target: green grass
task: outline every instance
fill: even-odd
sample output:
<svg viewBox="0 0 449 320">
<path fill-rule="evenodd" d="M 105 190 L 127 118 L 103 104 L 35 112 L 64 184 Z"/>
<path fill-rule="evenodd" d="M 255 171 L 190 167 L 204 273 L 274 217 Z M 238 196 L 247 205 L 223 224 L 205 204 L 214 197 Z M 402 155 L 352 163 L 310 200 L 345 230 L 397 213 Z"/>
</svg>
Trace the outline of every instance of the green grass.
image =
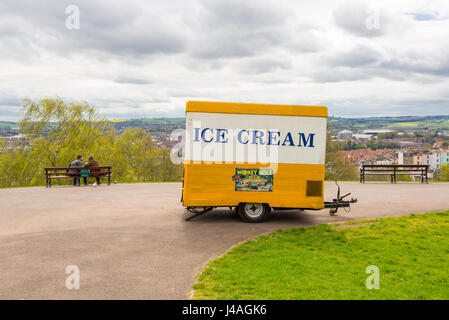
<svg viewBox="0 0 449 320">
<path fill-rule="evenodd" d="M 197 282 L 193 286 L 195 299 L 449 299 L 449 211 L 438 213 L 433 213 L 360 221 L 334 225 L 320 225 L 315 227 L 297 228 L 277 231 L 268 235 L 258 237 L 235 247 L 221 257 L 211 262 L 198 277 Z M 369 265 L 376 265 L 380 270 L 380 289 L 368 290 L 365 285 L 366 278 L 370 275 L 364 272 Z"/>
<path fill-rule="evenodd" d="M 445 130 L 449 129 L 449 120 L 424 120 L 426 121 L 404 122 L 396 122 L 390 123 L 384 126 L 384 128 L 388 129 L 399 130 L 423 130 L 427 129 L 432 130 Z"/>
</svg>

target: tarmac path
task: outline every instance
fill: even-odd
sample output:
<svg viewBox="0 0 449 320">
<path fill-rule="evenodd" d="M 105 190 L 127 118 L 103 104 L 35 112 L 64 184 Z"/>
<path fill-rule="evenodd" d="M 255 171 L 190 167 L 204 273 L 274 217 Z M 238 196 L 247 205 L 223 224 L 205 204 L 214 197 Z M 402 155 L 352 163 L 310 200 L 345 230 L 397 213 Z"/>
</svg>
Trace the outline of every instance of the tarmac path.
<svg viewBox="0 0 449 320">
<path fill-rule="evenodd" d="M 330 217 L 327 211 L 284 211 L 259 224 L 243 223 L 228 210 L 215 210 L 186 223 L 183 219 L 189 215 L 180 204 L 181 183 L 122 184 L 107 186 L 73 187 L 69 186 L 48 188 L 43 187 L 0 189 L 0 299 L 186 299 L 195 276 L 210 259 L 218 256 L 237 243 L 277 229 L 371 218 L 396 216 L 405 214 L 449 210 L 449 184 L 441 183 L 420 184 L 416 183 L 367 183 L 341 182 L 342 192 L 352 192 L 359 202 L 354 204 L 350 214 L 339 210 L 339 216 Z M 80 271 L 80 290 L 68 290 L 65 285 L 68 276 L 65 272 L 68 265 L 77 265 Z M 328 182 L 325 187 L 326 200 L 331 200 L 336 192 L 335 184 Z"/>
</svg>

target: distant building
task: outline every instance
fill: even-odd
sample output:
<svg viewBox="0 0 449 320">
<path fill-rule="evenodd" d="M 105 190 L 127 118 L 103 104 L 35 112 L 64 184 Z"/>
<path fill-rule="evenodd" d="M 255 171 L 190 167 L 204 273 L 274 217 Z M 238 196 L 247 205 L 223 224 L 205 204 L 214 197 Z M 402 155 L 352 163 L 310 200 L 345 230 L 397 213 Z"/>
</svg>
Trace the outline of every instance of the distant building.
<svg viewBox="0 0 449 320">
<path fill-rule="evenodd" d="M 349 130 L 343 130 L 337 133 L 337 138 L 340 140 L 352 139 L 353 135 L 353 132 Z"/>
<path fill-rule="evenodd" d="M 396 151 L 392 149 L 379 149 L 375 150 L 367 149 L 356 149 L 358 150 L 344 151 L 339 151 L 343 156 L 346 163 L 350 163 L 355 165 L 368 164 L 397 164 L 397 158 Z"/>
<path fill-rule="evenodd" d="M 372 162 L 372 164 L 381 165 L 389 165 L 396 164 L 397 160 L 392 154 L 388 153 L 384 153 L 376 156 Z"/>
<path fill-rule="evenodd" d="M 387 133 L 394 132 L 393 130 L 381 129 L 366 129 L 368 130 L 363 130 L 362 134 L 367 134 L 376 136 L 381 133 Z"/>
<path fill-rule="evenodd" d="M 414 153 L 412 152 L 399 152 L 398 155 L 398 164 L 406 164 L 404 165 L 414 164 Z"/>
<path fill-rule="evenodd" d="M 23 135 L 19 134 L 20 135 L 8 136 L 0 137 L 0 139 L 6 141 L 8 143 L 17 143 L 26 142 L 27 138 Z"/>
<path fill-rule="evenodd" d="M 428 165 L 431 170 L 434 171 L 440 170 L 442 164 L 449 164 L 449 151 L 447 150 L 441 151 L 437 150 L 429 151 L 423 151 L 425 152 L 415 150 L 411 151 L 401 151 L 401 150 L 397 152 L 397 164 L 402 165 Z M 389 159 L 391 158 L 390 154 L 386 153 L 379 155 L 376 159 L 370 158 L 371 162 L 378 164 L 384 163 L 386 164 L 390 164 Z"/>
<path fill-rule="evenodd" d="M 423 164 L 431 166 L 433 161 L 433 159 L 431 158 L 433 158 L 431 153 L 425 153 L 422 155 L 423 159 Z"/>
<path fill-rule="evenodd" d="M 353 134 L 352 137 L 353 139 L 358 140 L 369 141 L 371 139 L 372 135 L 368 134 Z"/>
<path fill-rule="evenodd" d="M 413 157 L 413 164 L 416 165 L 420 165 L 424 164 L 424 162 L 423 155 L 421 154 L 415 154 Z"/>
<path fill-rule="evenodd" d="M 434 170 L 439 170 L 441 167 L 441 153 L 433 153 L 432 155 L 432 159 L 431 168 Z"/>
</svg>

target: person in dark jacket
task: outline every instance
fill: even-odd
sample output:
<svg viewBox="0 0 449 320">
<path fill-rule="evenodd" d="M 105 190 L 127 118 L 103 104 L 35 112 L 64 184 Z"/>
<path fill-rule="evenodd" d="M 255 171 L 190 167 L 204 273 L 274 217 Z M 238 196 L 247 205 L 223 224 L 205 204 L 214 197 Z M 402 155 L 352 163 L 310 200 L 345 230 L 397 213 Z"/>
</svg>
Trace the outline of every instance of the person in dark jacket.
<svg viewBox="0 0 449 320">
<path fill-rule="evenodd" d="M 80 176 L 79 174 L 80 170 L 78 169 L 74 170 L 69 170 L 68 172 L 69 174 L 74 176 L 74 180 L 73 185 L 76 186 L 80 186 Z M 70 167 L 75 167 L 79 168 L 83 167 L 83 159 L 82 155 L 78 155 L 76 160 L 72 161 L 69 166 Z"/>
<path fill-rule="evenodd" d="M 90 176 L 96 177 L 95 178 L 98 186 L 99 184 L 100 186 L 100 176 L 94 172 L 100 171 L 98 169 L 94 169 L 94 167 L 98 167 L 99 165 L 98 161 L 95 160 L 93 156 L 90 156 L 88 160 L 88 162 L 85 166 L 86 169 L 90 169 Z M 84 177 L 84 183 L 87 184 L 87 179 L 88 178 Z"/>
</svg>

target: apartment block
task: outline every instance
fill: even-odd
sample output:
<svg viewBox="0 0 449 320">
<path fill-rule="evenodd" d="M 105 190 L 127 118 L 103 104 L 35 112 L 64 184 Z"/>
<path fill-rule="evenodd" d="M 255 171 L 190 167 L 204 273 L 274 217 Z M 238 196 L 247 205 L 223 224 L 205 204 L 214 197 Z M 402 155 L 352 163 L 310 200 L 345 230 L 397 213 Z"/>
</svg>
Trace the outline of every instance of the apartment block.
<svg viewBox="0 0 449 320">
<path fill-rule="evenodd" d="M 404 164 L 406 165 L 411 164 L 415 164 L 414 161 L 414 153 L 412 152 L 399 152 L 398 155 L 398 164 Z"/>
<path fill-rule="evenodd" d="M 433 153 L 432 156 L 432 160 L 431 169 L 435 170 L 439 170 L 441 166 L 441 153 Z"/>
<path fill-rule="evenodd" d="M 425 153 L 422 155 L 423 159 L 423 164 L 431 166 L 433 162 L 433 160 L 432 153 Z"/>
<path fill-rule="evenodd" d="M 413 155 L 413 164 L 416 165 L 423 165 L 424 163 L 423 155 L 421 154 L 417 154 Z"/>
</svg>

